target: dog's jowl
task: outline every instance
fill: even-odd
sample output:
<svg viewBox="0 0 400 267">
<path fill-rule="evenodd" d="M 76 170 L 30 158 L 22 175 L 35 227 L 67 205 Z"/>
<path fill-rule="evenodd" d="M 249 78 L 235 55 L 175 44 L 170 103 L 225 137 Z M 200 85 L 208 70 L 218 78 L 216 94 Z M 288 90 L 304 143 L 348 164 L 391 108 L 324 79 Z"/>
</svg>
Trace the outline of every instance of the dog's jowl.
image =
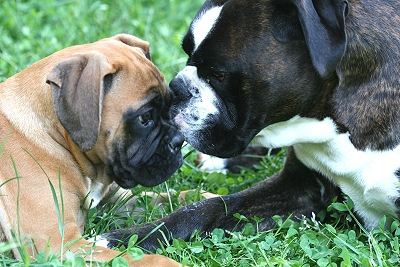
<svg viewBox="0 0 400 267">
<path fill-rule="evenodd" d="M 400 2 L 379 0 L 289 0 L 285 1 L 265 0 L 208 0 L 193 20 L 181 45 L 188 56 L 187 66 L 171 81 L 170 86 L 176 98 L 172 106 L 173 117 L 188 142 L 202 152 L 221 157 L 237 156 L 252 141 L 267 147 L 288 147 L 288 156 L 282 171 L 249 189 L 233 195 L 210 199 L 185 207 L 157 222 L 174 237 L 187 239 L 194 230 L 208 232 L 217 227 L 229 230 L 236 226 L 237 221 L 232 214 L 238 213 L 250 218 L 255 216 L 266 219 L 258 226 L 269 229 L 274 223 L 271 217 L 275 215 L 299 217 L 308 216 L 325 208 L 335 196 L 345 193 L 355 202 L 355 211 L 368 230 L 377 226 L 382 216 L 395 217 L 399 216 L 400 122 L 400 86 L 399 77 L 400 65 Z M 154 234 L 143 246 L 156 245 L 159 234 Z M 138 233 L 143 236 L 155 226 L 145 225 Z M 119 232 L 110 235 L 119 237 Z"/>
<path fill-rule="evenodd" d="M 32 250 L 45 251 L 47 244 L 56 253 L 65 241 L 64 248 L 85 255 L 87 260 L 108 261 L 120 253 L 103 247 L 96 247 L 82 238 L 85 215 L 84 211 L 98 203 L 114 182 L 124 188 L 130 188 L 138 184 L 152 186 L 167 180 L 182 163 L 180 148 L 184 139 L 171 122 L 169 112 L 172 98 L 163 76 L 149 58 L 149 43 L 130 35 L 121 34 L 94 43 L 70 47 L 60 51 L 34 64 L 0 84 L 0 133 L 2 154 L 0 160 L 0 232 L 3 239 L 18 242 L 22 245 L 33 243 Z M 149 255 L 138 261 L 129 260 L 131 266 L 180 266 L 177 262 L 159 255 Z M 63 213 L 63 221 L 57 216 L 51 185 L 54 189 Z M 64 228 L 63 241 L 59 228 L 60 222 Z M 18 250 L 13 252 L 18 258 Z M 13 240 L 12 232 L 17 236 Z"/>
</svg>

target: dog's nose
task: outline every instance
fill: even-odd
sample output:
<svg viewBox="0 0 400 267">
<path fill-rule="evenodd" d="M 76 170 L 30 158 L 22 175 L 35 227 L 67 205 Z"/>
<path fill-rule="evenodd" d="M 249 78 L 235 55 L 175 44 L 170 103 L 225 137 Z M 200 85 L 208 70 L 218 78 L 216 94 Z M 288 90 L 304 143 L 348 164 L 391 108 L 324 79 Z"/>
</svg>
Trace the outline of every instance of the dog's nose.
<svg viewBox="0 0 400 267">
<path fill-rule="evenodd" d="M 184 140 L 184 139 L 183 135 L 179 132 L 174 136 L 173 136 L 171 141 L 169 142 L 169 146 L 173 152 L 174 151 L 179 150 L 183 144 Z"/>
<path fill-rule="evenodd" d="M 169 86 L 172 92 L 173 99 L 173 103 L 181 101 L 183 101 L 192 97 L 192 95 L 190 91 L 187 89 L 189 89 L 187 84 L 186 84 L 185 80 L 179 77 L 176 78 L 175 78 L 170 82 Z"/>
</svg>

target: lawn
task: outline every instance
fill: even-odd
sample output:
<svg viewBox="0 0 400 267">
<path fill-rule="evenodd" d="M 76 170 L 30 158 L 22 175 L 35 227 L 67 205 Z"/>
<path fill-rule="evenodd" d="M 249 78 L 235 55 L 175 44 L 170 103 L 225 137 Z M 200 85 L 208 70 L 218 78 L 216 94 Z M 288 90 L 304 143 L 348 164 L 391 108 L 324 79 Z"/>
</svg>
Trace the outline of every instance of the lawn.
<svg viewBox="0 0 400 267">
<path fill-rule="evenodd" d="M 133 34 L 150 42 L 153 60 L 163 73 L 168 81 L 185 65 L 186 57 L 180 47 L 181 40 L 192 18 L 204 0 L 130 0 L 107 0 L 99 1 L 77 0 L 14 0 L 0 2 L 0 82 L 34 62 L 58 50 L 72 45 L 90 42 L 122 32 Z M 400 266 L 399 222 L 395 221 L 390 229 L 384 230 L 380 228 L 370 233 L 364 230 L 351 212 L 351 200 L 347 203 L 334 203 L 327 210 L 310 219 L 282 221 L 278 216 L 274 218 L 277 223 L 276 227 L 270 231 L 258 232 L 256 224 L 249 224 L 243 231 L 224 234 L 223 230 L 217 229 L 207 238 L 201 238 L 199 233 L 194 233 L 191 241 L 176 240 L 170 245 L 158 250 L 157 253 L 163 254 L 191 266 Z M 140 197 L 137 202 L 138 211 L 133 213 L 122 212 L 123 199 L 118 203 L 116 208 L 108 204 L 98 209 L 91 209 L 85 231 L 88 237 L 114 229 L 150 221 L 166 215 L 181 206 L 173 193 L 188 189 L 201 189 L 215 193 L 224 194 L 237 192 L 279 171 L 285 158 L 284 150 L 277 155 L 263 157 L 260 163 L 251 170 L 243 169 L 240 174 L 207 173 L 196 169 L 194 162 L 197 153 L 186 145 L 182 150 L 186 160 L 181 169 L 168 181 L 154 188 L 137 187 L 132 190 L 137 196 L 145 191 L 170 192 L 172 200 L 164 206 L 153 206 L 148 203 L 147 197 Z M 6 244 L 0 244 L 0 266 L 83 266 L 79 256 L 68 254 L 66 260 L 61 261 L 55 252 L 49 255 L 41 254 L 31 263 L 13 260 L 8 253 L 10 246 Z M 244 218 L 238 215 L 238 219 L 256 223 L 257 218 Z"/>
</svg>

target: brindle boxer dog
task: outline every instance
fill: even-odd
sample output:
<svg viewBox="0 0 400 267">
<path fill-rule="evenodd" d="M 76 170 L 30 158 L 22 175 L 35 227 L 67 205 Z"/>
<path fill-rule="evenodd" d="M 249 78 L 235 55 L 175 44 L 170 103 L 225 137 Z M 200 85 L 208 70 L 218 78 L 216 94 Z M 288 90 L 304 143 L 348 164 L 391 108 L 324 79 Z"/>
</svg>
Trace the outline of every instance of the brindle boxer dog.
<svg viewBox="0 0 400 267">
<path fill-rule="evenodd" d="M 127 34 L 122 34 L 90 44 L 75 46 L 62 50 L 36 63 L 0 84 L 0 134 L 2 154 L 0 160 L 0 231 L 2 240 L 15 241 L 12 232 L 16 235 L 16 239 L 23 244 L 31 240 L 34 244 L 32 253 L 45 250 L 49 244 L 56 253 L 65 241 L 64 248 L 84 255 L 88 261 L 108 261 L 120 253 L 103 247 L 93 247 L 82 235 L 87 208 L 97 205 L 114 181 L 123 188 L 131 188 L 138 184 L 154 186 L 168 179 L 182 163 L 180 148 L 184 139 L 171 122 L 169 114 L 171 95 L 163 76 L 149 59 L 149 43 Z M 159 255 L 147 255 L 142 260 L 134 261 L 127 256 L 131 266 L 180 266 L 177 262 Z M 62 218 L 64 240 L 62 240 L 51 185 L 57 194 L 59 206 L 63 213 Z M 18 258 L 18 251 L 13 251 Z"/>
<path fill-rule="evenodd" d="M 207 0 L 195 17 L 183 41 L 183 48 L 189 57 L 187 65 L 169 85 L 177 97 L 172 107 L 174 119 L 188 142 L 202 152 L 222 157 L 236 156 L 253 140 L 267 147 L 288 147 L 287 159 L 282 171 L 260 183 L 239 193 L 205 200 L 185 207 L 152 224 L 112 233 L 108 237 L 124 238 L 136 230 L 141 237 L 163 222 L 161 229 L 173 237 L 187 239 L 194 231 L 209 232 L 217 227 L 230 230 L 238 223 L 232 214 L 239 213 L 250 219 L 255 216 L 266 219 L 259 224 L 260 230 L 274 226 L 273 215 L 300 217 L 304 215 L 309 216 L 327 207 L 334 196 L 343 192 L 351 197 L 355 205 L 354 209 L 368 230 L 377 226 L 382 216 L 398 217 L 400 210 L 400 36 L 400 1 L 389 0 Z M 158 231 L 141 244 L 145 247 L 156 245 L 161 236 Z"/>
</svg>

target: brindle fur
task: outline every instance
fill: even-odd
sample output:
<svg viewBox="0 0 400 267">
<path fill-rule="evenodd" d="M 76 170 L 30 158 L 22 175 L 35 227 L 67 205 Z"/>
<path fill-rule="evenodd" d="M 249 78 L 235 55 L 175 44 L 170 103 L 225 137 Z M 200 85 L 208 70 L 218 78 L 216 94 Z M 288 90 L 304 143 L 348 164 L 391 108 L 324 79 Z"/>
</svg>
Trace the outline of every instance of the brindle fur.
<svg viewBox="0 0 400 267">
<path fill-rule="evenodd" d="M 288 12 L 284 14 L 274 11 L 277 6 L 301 1 L 246 0 L 230 1 L 235 2 L 234 13 L 236 26 L 227 25 L 225 38 L 232 36 L 247 38 L 249 30 L 268 32 L 271 38 L 268 47 L 263 47 L 267 43 L 262 43 L 257 46 L 243 42 L 239 44 L 232 41 L 228 46 L 217 48 L 226 51 L 225 55 L 243 54 L 243 43 L 253 47 L 244 57 L 254 63 L 254 57 L 260 57 L 257 50 L 263 50 L 263 57 L 274 63 L 264 66 L 262 57 L 257 65 L 266 75 L 277 76 L 290 69 L 286 85 L 291 88 L 284 102 L 274 103 L 280 108 L 274 108 L 275 114 L 269 120 L 297 115 L 322 119 L 328 116 L 334 120 L 341 132 L 349 132 L 352 143 L 358 150 L 389 150 L 400 144 L 400 86 L 399 82 L 400 40 L 400 2 L 395 0 L 386 0 L 312 1 L 318 10 L 323 5 L 347 4 L 345 12 L 345 41 L 341 35 L 338 42 L 344 42 L 345 46 L 341 57 L 329 68 L 316 71 L 310 56 L 315 51 L 309 51 L 296 16 L 296 12 L 292 4 L 292 13 Z M 267 229 L 275 225 L 271 217 L 276 214 L 286 217 L 291 215 L 295 218 L 303 215 L 310 216 L 312 212 L 317 213 L 331 202 L 332 198 L 340 194 L 340 189 L 332 184 L 328 179 L 304 166 L 289 147 L 287 160 L 282 171 L 268 179 L 248 189 L 236 194 L 206 200 L 186 206 L 158 221 L 138 227 L 112 232 L 109 236 L 122 240 L 134 233 L 139 234 L 139 239 L 147 235 L 156 225 L 165 224 L 160 228 L 170 237 L 188 239 L 195 230 L 207 233 L 217 227 L 232 231 L 238 221 L 231 215 L 238 212 L 250 219 L 255 216 L 266 219 L 259 225 L 260 229 Z M 313 99 L 306 107 L 293 108 L 301 102 L 295 96 L 301 95 L 302 86 L 315 87 Z M 161 233 L 157 231 L 140 244 L 147 249 L 158 245 L 157 239 L 163 240 Z M 330 24 L 332 30 L 340 32 L 341 24 L 335 22 L 332 15 L 324 23 Z M 247 21 L 245 15 L 251 9 L 260 16 L 252 21 Z M 250 88 L 253 81 L 243 81 L 244 86 Z M 321 196 L 320 183 L 325 186 L 325 191 Z M 288 110 L 302 110 L 302 112 L 290 114 Z M 271 35 L 271 28 L 277 38 L 282 37 L 279 41 Z M 228 1 L 215 0 L 212 2 L 221 4 Z M 211 1 L 206 1 L 205 6 L 209 5 Z M 244 26 L 238 24 L 249 23 Z"/>
</svg>

